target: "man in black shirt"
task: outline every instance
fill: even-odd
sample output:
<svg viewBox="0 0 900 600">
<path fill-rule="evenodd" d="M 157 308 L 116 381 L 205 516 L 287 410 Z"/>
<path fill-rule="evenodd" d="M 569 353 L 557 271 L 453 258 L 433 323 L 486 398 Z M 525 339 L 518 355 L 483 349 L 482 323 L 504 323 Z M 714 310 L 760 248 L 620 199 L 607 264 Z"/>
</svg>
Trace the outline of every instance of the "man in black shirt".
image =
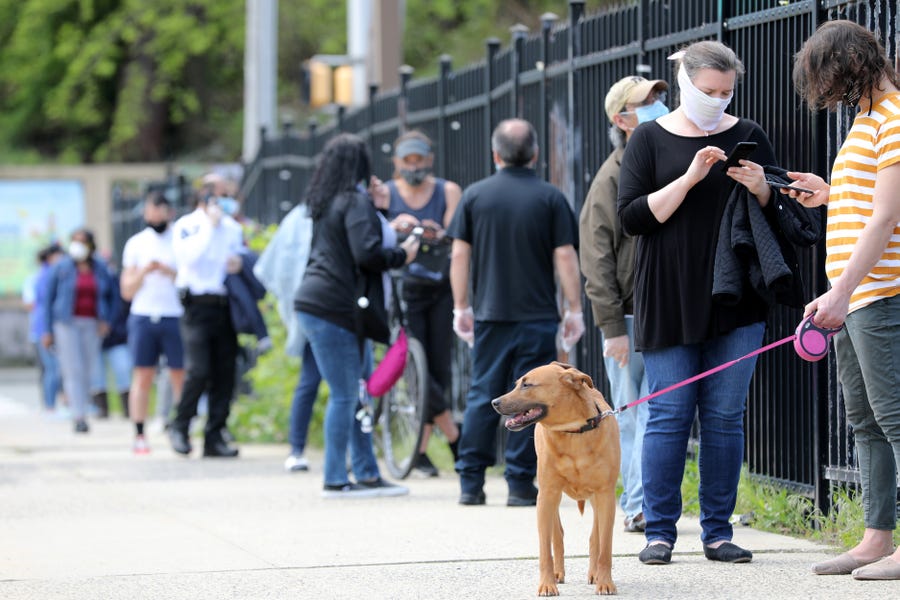
<svg viewBox="0 0 900 600">
<path fill-rule="evenodd" d="M 578 225 L 566 199 L 558 189 L 538 178 L 533 168 L 538 156 L 537 135 L 530 122 L 513 118 L 500 123 L 492 135 L 492 150 L 497 173 L 466 188 L 447 233 L 453 240 L 450 276 L 454 303 L 454 332 L 472 347 L 473 366 L 456 467 L 461 483 L 460 504 L 477 505 L 486 503 L 483 488 L 486 468 L 495 462 L 495 437 L 499 418 L 490 401 L 508 391 L 517 379 L 533 368 L 557 359 L 556 337 L 560 318 L 554 273 L 557 273 L 567 305 L 562 328 L 563 347 L 575 345 L 584 330 L 581 308 L 581 287 L 576 250 Z M 535 505 L 537 492 L 533 482 L 537 467 L 531 429 L 510 433 L 505 451 L 509 506 Z M 473 302 L 469 303 L 470 274 Z"/>
</svg>

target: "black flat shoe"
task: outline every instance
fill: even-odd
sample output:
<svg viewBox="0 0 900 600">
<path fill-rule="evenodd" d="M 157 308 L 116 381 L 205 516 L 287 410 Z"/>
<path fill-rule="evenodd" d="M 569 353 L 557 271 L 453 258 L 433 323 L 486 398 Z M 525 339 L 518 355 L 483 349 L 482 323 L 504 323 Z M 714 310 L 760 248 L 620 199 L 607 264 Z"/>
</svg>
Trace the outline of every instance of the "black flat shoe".
<svg viewBox="0 0 900 600">
<path fill-rule="evenodd" d="M 752 559 L 752 552 L 742 548 L 730 542 L 726 542 L 715 548 L 704 545 L 703 549 L 705 557 L 709 560 L 732 563 L 749 563 Z"/>
<path fill-rule="evenodd" d="M 173 427 L 169 429 L 168 434 L 173 451 L 182 455 L 189 455 L 192 449 L 187 432 Z"/>
<path fill-rule="evenodd" d="M 213 442 L 204 444 L 204 448 L 203 457 L 210 457 L 233 458 L 238 456 L 239 452 L 237 448 L 230 445 L 223 440 Z"/>
<path fill-rule="evenodd" d="M 531 487 L 517 490 L 515 491 L 510 490 L 507 502 L 507 506 L 514 507 L 520 507 L 535 506 L 539 489 L 532 485 Z"/>
<path fill-rule="evenodd" d="M 484 491 L 479 491 L 475 493 L 461 493 L 459 500 L 459 504 L 464 505 L 484 505 L 486 502 L 486 497 Z"/>
<path fill-rule="evenodd" d="M 639 559 L 642 563 L 652 565 L 658 565 L 669 564 L 671 561 L 672 549 L 664 544 L 652 544 L 645 547 L 639 554 Z"/>
</svg>

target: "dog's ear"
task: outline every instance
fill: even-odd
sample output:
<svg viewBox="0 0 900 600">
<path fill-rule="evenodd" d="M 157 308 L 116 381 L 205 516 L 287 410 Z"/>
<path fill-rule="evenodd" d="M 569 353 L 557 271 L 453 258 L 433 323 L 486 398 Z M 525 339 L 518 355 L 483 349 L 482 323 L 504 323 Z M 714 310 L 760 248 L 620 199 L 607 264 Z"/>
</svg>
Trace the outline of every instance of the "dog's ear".
<svg viewBox="0 0 900 600">
<path fill-rule="evenodd" d="M 570 365 L 571 364 L 564 363 L 557 361 L 553 361 L 551 364 L 559 367 L 563 369 L 574 369 L 574 366 Z"/>
<path fill-rule="evenodd" d="M 590 389 L 593 389 L 593 382 L 590 376 L 573 368 L 569 368 L 561 375 L 561 381 L 570 387 L 577 390 L 584 386 Z"/>
</svg>

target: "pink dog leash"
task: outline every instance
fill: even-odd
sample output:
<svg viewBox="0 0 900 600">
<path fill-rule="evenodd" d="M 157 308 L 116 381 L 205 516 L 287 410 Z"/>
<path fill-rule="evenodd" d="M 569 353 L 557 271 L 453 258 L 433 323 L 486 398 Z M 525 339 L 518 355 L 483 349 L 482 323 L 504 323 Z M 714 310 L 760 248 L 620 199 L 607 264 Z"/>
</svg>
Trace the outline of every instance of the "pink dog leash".
<svg viewBox="0 0 900 600">
<path fill-rule="evenodd" d="M 802 359 L 812 362 L 820 360 L 827 354 L 829 339 L 842 328 L 833 329 L 823 328 L 813 322 L 813 313 L 800 322 L 794 334 L 764 346 L 745 355 L 715 367 L 699 374 L 638 399 L 612 411 L 612 414 L 622 413 L 627 409 L 684 386 L 730 367 L 746 359 L 763 353 L 793 340 L 795 350 Z"/>
</svg>

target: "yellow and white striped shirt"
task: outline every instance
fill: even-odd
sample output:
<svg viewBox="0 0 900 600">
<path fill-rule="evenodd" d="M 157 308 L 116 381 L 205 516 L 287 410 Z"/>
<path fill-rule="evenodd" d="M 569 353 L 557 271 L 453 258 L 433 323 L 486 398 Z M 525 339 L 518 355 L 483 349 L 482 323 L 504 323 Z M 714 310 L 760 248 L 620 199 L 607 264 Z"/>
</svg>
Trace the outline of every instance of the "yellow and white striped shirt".
<svg viewBox="0 0 900 600">
<path fill-rule="evenodd" d="M 872 214 L 875 180 L 878 171 L 900 161 L 900 92 L 886 94 L 870 111 L 861 112 L 857 115 L 833 165 L 827 215 L 826 253 L 826 273 L 832 284 L 843 272 L 862 231 Z M 875 301 L 900 294 L 900 222 L 895 227 L 886 249 L 872 270 L 864 277 L 851 296 L 850 313 Z"/>
</svg>

